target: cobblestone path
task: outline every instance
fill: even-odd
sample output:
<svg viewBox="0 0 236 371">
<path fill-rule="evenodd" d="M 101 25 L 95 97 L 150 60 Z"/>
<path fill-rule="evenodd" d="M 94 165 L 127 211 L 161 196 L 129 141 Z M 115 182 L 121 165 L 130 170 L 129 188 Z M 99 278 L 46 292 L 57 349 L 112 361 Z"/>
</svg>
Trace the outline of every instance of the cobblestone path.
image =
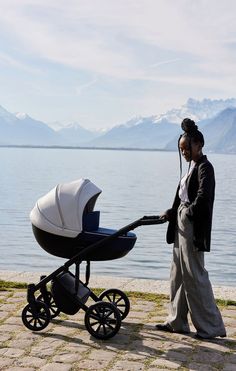
<svg viewBox="0 0 236 371">
<path fill-rule="evenodd" d="M 193 370 L 208 371 L 215 370 L 236 371 L 236 306 L 220 307 L 227 329 L 227 338 L 208 341 L 200 341 L 194 338 L 194 331 L 189 335 L 162 333 L 155 330 L 154 324 L 163 321 L 167 312 L 167 301 L 163 299 L 159 302 L 131 297 L 131 310 L 127 318 L 122 322 L 122 326 L 118 334 L 110 340 L 102 341 L 92 338 L 85 328 L 84 323 L 84 312 L 82 311 L 73 316 L 62 315 L 53 320 L 46 329 L 40 332 L 31 332 L 23 326 L 21 319 L 21 312 L 26 303 L 26 295 L 25 291 L 15 289 L 11 291 L 0 291 L 0 370 L 16 371 L 21 370 L 30 371 L 37 370 L 48 371 L 105 370 L 110 371 L 127 370 Z"/>
</svg>

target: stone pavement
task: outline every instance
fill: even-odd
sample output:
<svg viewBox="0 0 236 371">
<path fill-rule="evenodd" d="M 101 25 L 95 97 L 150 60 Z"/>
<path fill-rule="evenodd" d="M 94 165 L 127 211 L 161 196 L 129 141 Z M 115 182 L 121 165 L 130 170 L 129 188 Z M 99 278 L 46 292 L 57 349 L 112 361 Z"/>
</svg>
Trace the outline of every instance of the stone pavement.
<svg viewBox="0 0 236 371">
<path fill-rule="evenodd" d="M 201 341 L 194 338 L 194 331 L 189 335 L 162 333 L 155 330 L 154 325 L 164 320 L 167 313 L 168 304 L 167 299 L 156 300 L 143 296 L 137 297 L 130 294 L 131 308 L 129 315 L 122 321 L 122 326 L 117 336 L 105 341 L 97 340 L 88 333 L 84 325 L 84 314 L 82 310 L 73 316 L 62 315 L 51 321 L 47 328 L 40 332 L 32 332 L 24 327 L 21 320 L 21 312 L 26 303 L 26 295 L 25 290 L 18 290 L 14 289 L 10 291 L 0 291 L 0 370 L 18 371 L 22 370 L 29 371 L 37 370 L 48 371 L 58 371 L 95 370 L 114 371 L 123 370 L 127 371 L 146 370 L 195 370 L 208 371 L 215 370 L 236 371 L 236 306 L 220 307 L 227 330 L 227 338 Z M 118 284 L 115 288 L 121 288 Z"/>
</svg>

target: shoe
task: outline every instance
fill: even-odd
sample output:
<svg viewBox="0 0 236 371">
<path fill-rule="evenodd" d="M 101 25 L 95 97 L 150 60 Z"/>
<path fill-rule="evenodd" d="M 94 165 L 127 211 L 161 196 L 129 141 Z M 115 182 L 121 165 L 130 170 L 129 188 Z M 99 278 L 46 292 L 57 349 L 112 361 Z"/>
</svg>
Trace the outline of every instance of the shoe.
<svg viewBox="0 0 236 371">
<path fill-rule="evenodd" d="M 194 335 L 194 338 L 201 340 L 207 339 L 203 337 L 197 333 Z"/>
<path fill-rule="evenodd" d="M 168 332 L 172 333 L 174 332 L 171 326 L 168 324 L 162 323 L 164 324 L 156 324 L 155 328 L 160 331 Z"/>
<path fill-rule="evenodd" d="M 182 330 L 178 331 L 174 330 L 167 322 L 167 324 L 163 323 L 164 324 L 158 324 L 155 326 L 157 330 L 162 331 L 173 333 L 185 334 L 189 334 L 190 333 L 189 329 L 188 331 L 180 331 Z"/>
<path fill-rule="evenodd" d="M 226 337 L 226 333 L 222 335 L 215 336 L 209 337 L 204 337 L 200 335 L 197 333 L 193 336 L 197 339 L 202 340 L 208 340 L 213 339 L 217 337 L 223 338 Z"/>
</svg>

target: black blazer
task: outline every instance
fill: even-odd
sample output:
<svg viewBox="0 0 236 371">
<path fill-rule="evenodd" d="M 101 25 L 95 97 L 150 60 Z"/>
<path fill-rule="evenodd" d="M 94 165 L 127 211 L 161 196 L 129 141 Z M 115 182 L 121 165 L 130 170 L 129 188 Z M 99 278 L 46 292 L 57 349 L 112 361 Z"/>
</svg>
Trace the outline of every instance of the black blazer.
<svg viewBox="0 0 236 371">
<path fill-rule="evenodd" d="M 188 197 L 190 202 L 186 214 L 193 222 L 193 235 L 195 247 L 200 251 L 210 251 L 212 220 L 213 208 L 215 189 L 215 183 L 214 168 L 205 155 L 203 155 L 196 164 L 191 174 L 187 180 L 187 185 Z M 172 208 L 166 211 L 169 218 L 169 222 L 166 239 L 167 239 L 167 243 L 173 243 L 175 239 L 175 233 L 177 218 L 177 211 L 180 204 L 180 199 L 178 195 L 179 189 L 179 185 L 176 194 Z"/>
</svg>

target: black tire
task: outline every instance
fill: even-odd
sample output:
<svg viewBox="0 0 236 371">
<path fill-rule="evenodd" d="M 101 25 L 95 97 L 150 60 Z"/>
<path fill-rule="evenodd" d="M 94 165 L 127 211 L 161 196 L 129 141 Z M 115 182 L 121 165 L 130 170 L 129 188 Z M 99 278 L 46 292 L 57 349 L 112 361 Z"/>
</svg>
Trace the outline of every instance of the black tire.
<svg viewBox="0 0 236 371">
<path fill-rule="evenodd" d="M 51 318 L 50 314 L 50 310 L 48 308 L 46 304 L 40 301 L 35 301 L 34 306 L 35 304 L 36 311 L 34 314 L 32 308 L 31 304 L 26 305 L 22 312 L 22 320 L 24 325 L 29 329 L 33 331 L 38 331 L 42 330 L 47 327 L 49 323 Z"/>
<path fill-rule="evenodd" d="M 89 307 L 85 314 L 85 324 L 86 328 L 91 335 L 96 338 L 104 340 L 108 339 L 112 337 L 119 331 L 121 324 L 121 317 L 119 312 L 117 308 L 112 304 L 101 301 L 94 304 Z"/>
<path fill-rule="evenodd" d="M 123 291 L 116 289 L 109 289 L 107 290 L 106 290 L 100 294 L 99 299 L 100 300 L 104 301 L 109 302 L 116 306 L 120 313 L 121 319 L 122 321 L 127 316 L 130 310 L 130 302 L 127 296 Z"/>
<path fill-rule="evenodd" d="M 56 317 L 60 314 L 60 311 L 57 306 L 54 300 L 53 296 L 51 292 L 47 292 L 48 298 L 49 299 L 45 302 L 44 298 L 42 294 L 41 294 L 35 299 L 38 301 L 44 302 L 48 307 L 50 311 L 51 320 L 52 319 Z"/>
</svg>

